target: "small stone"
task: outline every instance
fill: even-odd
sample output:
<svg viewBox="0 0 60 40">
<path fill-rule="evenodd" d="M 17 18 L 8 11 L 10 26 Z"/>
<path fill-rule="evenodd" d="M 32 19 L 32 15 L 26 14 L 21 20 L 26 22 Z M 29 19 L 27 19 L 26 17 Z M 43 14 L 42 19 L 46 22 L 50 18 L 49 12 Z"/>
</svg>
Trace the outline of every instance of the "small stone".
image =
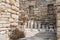
<svg viewBox="0 0 60 40">
<path fill-rule="evenodd" d="M 17 6 L 12 6 L 12 9 L 16 11 L 19 11 L 19 8 L 15 7 Z"/>
<path fill-rule="evenodd" d="M 16 0 L 9 0 L 11 5 L 14 5 L 15 1 Z"/>
<path fill-rule="evenodd" d="M 10 3 L 10 1 L 8 0 L 5 1 L 8 3 Z"/>
<path fill-rule="evenodd" d="M 0 15 L 3 17 L 10 17 L 10 15 Z"/>
<path fill-rule="evenodd" d="M 57 20 L 57 26 L 60 26 L 60 20 Z"/>
<path fill-rule="evenodd" d="M 8 11 L 8 12 L 16 14 L 17 12 L 11 9 L 7 9 Z"/>
<path fill-rule="evenodd" d="M 10 23 L 7 21 L 0 21 L 0 23 Z"/>
<path fill-rule="evenodd" d="M 5 18 L 1 17 L 0 20 L 1 22 L 1 20 L 8 21 L 8 18 Z"/>
<path fill-rule="evenodd" d="M 19 7 L 19 3 L 17 1 L 15 4 L 16 7 Z"/>
<path fill-rule="evenodd" d="M 18 15 L 14 14 L 12 14 L 12 18 L 17 19 L 19 18 Z"/>
<path fill-rule="evenodd" d="M 0 6 L 0 12 L 2 12 L 6 9 L 5 8 L 4 6 Z"/>
<path fill-rule="evenodd" d="M 10 22 L 14 22 L 14 19 L 10 18 L 9 21 Z"/>
<path fill-rule="evenodd" d="M 11 23 L 11 25 L 17 26 L 19 24 L 17 23 Z"/>
<path fill-rule="evenodd" d="M 3 24 L 3 27 L 9 27 L 10 26 L 9 22 L 8 24 Z"/>
</svg>

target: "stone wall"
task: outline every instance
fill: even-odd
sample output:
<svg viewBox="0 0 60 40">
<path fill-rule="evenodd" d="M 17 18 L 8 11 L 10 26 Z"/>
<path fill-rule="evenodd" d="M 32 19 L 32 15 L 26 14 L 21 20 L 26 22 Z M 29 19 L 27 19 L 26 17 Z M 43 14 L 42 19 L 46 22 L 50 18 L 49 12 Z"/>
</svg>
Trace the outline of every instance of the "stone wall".
<svg viewBox="0 0 60 40">
<path fill-rule="evenodd" d="M 58 40 L 60 40 L 60 1 L 58 0 L 56 0 L 57 10 L 56 9 L 57 13 L 57 36 Z"/>
<path fill-rule="evenodd" d="M 14 26 L 17 26 L 18 25 L 18 18 L 19 18 L 18 15 L 19 14 L 19 0 L 0 0 L 0 33 L 4 34 L 4 35 L 7 34 L 8 30 L 10 30 L 10 27 L 11 27 L 10 25 L 14 25 Z M 5 40 L 4 38 L 3 40 Z M 4 32 L 4 31 L 6 31 Z M 5 33 L 6 32 L 6 33 Z M 2 39 L 1 39 L 2 40 Z M 6 40 L 7 40 L 7 39 Z"/>
</svg>

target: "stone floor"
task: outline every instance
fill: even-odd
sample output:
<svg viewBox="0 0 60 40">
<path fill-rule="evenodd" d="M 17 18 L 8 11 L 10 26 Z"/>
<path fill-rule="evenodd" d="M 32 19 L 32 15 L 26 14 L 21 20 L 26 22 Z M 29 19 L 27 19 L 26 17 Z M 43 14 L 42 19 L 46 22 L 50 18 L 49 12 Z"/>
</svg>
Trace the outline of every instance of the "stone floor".
<svg viewBox="0 0 60 40">
<path fill-rule="evenodd" d="M 23 38 L 19 40 L 56 40 L 56 33 L 54 32 L 45 32 L 41 33 L 37 33 L 35 36 L 31 37 Z"/>
<path fill-rule="evenodd" d="M 40 32 L 38 33 L 32 37 L 28 37 L 20 39 L 18 40 L 56 40 L 56 32 Z M 8 40 L 8 38 L 7 34 L 4 33 L 6 32 L 0 32 L 0 40 Z"/>
<path fill-rule="evenodd" d="M 45 40 L 43 38 L 35 37 L 31 37 L 29 38 L 24 38 L 20 40 Z"/>
<path fill-rule="evenodd" d="M 8 40 L 8 38 L 7 34 L 2 34 L 4 33 L 1 34 L 0 32 L 0 40 Z"/>
</svg>

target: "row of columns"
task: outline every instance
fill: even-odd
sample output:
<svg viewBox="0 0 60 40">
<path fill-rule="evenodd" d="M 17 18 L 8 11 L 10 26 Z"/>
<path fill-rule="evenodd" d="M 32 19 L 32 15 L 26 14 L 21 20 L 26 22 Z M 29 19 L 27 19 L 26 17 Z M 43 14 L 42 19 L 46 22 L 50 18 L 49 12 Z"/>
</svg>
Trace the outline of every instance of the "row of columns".
<svg viewBox="0 0 60 40">
<path fill-rule="evenodd" d="M 41 22 L 39 21 L 27 21 L 29 22 L 25 22 L 24 27 L 24 28 L 31 29 L 36 29 L 41 30 L 39 29 L 44 29 L 49 31 L 50 30 L 54 30 L 52 31 L 56 30 L 55 25 L 49 25 L 41 24 Z"/>
</svg>

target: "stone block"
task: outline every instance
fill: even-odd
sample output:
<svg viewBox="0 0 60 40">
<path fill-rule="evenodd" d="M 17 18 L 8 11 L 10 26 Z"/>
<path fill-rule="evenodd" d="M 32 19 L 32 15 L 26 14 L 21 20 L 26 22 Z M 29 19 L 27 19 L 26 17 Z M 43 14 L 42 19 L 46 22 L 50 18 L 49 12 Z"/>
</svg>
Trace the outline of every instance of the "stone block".
<svg viewBox="0 0 60 40">
<path fill-rule="evenodd" d="M 6 0 L 6 3 L 10 3 L 10 1 L 8 0 Z"/>
<path fill-rule="evenodd" d="M 0 2 L 5 2 L 5 0 L 0 0 Z"/>
<path fill-rule="evenodd" d="M 11 23 L 11 25 L 17 26 L 19 24 L 17 23 Z"/>
<path fill-rule="evenodd" d="M 19 12 L 24 12 L 24 10 L 20 10 Z"/>
<path fill-rule="evenodd" d="M 8 24 L 4 24 L 1 26 L 6 27 L 10 27 L 10 26 L 9 22 Z"/>
<path fill-rule="evenodd" d="M 5 18 L 1 17 L 0 20 L 0 21 L 4 20 L 2 21 L 8 21 L 8 18 Z"/>
<path fill-rule="evenodd" d="M 4 12 L 5 11 L 5 7 L 4 6 L 0 6 L 0 12 Z"/>
<path fill-rule="evenodd" d="M 57 13 L 57 20 L 60 19 L 60 13 Z"/>
<path fill-rule="evenodd" d="M 5 12 L 1 12 L 0 14 L 3 15 L 7 14 Z"/>
<path fill-rule="evenodd" d="M 0 15 L 3 17 L 10 17 L 10 15 Z"/>
<path fill-rule="evenodd" d="M 6 31 L 4 32 L 5 31 L 1 31 L 0 34 L 0 40 L 8 40 L 8 35 L 7 37 Z"/>
<path fill-rule="evenodd" d="M 9 11 L 7 12 L 13 13 L 17 13 L 17 12 L 11 9 L 6 9 Z"/>
<path fill-rule="evenodd" d="M 11 28 L 0 28 L 0 32 L 1 31 L 11 30 Z"/>
<path fill-rule="evenodd" d="M 14 5 L 15 1 L 16 0 L 9 0 L 10 4 L 13 5 Z"/>
<path fill-rule="evenodd" d="M 60 0 L 56 0 L 57 3 L 60 2 Z"/>
<path fill-rule="evenodd" d="M 15 2 L 17 3 L 14 3 L 16 7 L 19 7 L 19 2 Z"/>
<path fill-rule="evenodd" d="M 0 14 L 3 15 L 10 15 L 12 13 L 6 12 L 1 12 Z"/>
<path fill-rule="evenodd" d="M 60 6 L 57 6 L 57 11 L 60 11 Z"/>
<path fill-rule="evenodd" d="M 60 2 L 56 2 L 57 7 L 59 4 L 60 6 Z"/>
<path fill-rule="evenodd" d="M 57 27 L 57 35 L 60 36 L 60 27 Z"/>
<path fill-rule="evenodd" d="M 17 19 L 19 18 L 19 16 L 15 14 L 12 14 L 12 18 Z"/>
<path fill-rule="evenodd" d="M 1 4 L 3 5 L 7 8 L 11 8 L 11 5 L 4 3 Z"/>
<path fill-rule="evenodd" d="M 7 21 L 0 21 L 0 24 L 3 23 L 1 24 L 6 23 L 10 23 Z"/>
<path fill-rule="evenodd" d="M 16 2 L 19 2 L 19 0 L 16 0 Z"/>
<path fill-rule="evenodd" d="M 14 22 L 14 19 L 13 18 L 9 18 L 9 22 Z"/>
<path fill-rule="evenodd" d="M 16 11 L 19 11 L 19 8 L 15 7 L 17 6 L 12 6 L 12 9 Z"/>
<path fill-rule="evenodd" d="M 60 20 L 57 20 L 57 26 L 60 26 Z"/>
<path fill-rule="evenodd" d="M 57 32 L 57 36 L 60 36 L 60 32 Z"/>
<path fill-rule="evenodd" d="M 9 21 L 10 23 L 14 22 L 18 22 L 18 19 L 16 19 L 10 18 Z"/>
<path fill-rule="evenodd" d="M 60 27 L 57 27 L 57 32 L 60 32 Z"/>
<path fill-rule="evenodd" d="M 35 1 L 31 1 L 30 3 L 29 1 L 29 5 L 35 5 Z"/>
</svg>

